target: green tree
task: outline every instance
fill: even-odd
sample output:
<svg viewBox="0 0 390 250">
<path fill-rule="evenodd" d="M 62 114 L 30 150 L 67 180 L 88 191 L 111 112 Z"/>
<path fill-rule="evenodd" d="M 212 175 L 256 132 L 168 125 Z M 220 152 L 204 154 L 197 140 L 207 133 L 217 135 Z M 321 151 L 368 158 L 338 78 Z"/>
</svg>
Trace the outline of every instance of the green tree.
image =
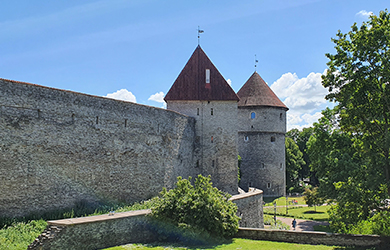
<svg viewBox="0 0 390 250">
<path fill-rule="evenodd" d="M 307 143 L 309 139 L 313 133 L 313 129 L 314 128 L 311 127 L 307 128 L 303 128 L 301 132 L 297 129 L 292 129 L 286 133 L 286 137 L 291 137 L 298 146 L 303 155 L 302 156 L 304 162 L 301 166 L 301 168 L 298 172 L 299 178 L 300 179 L 310 178 L 310 183 L 313 185 L 318 185 L 318 182 L 314 172 L 310 170 L 310 159 L 306 151 L 307 151 Z"/>
<path fill-rule="evenodd" d="M 325 98 L 337 102 L 340 119 L 340 126 L 343 131 L 351 132 L 356 144 L 359 144 L 362 149 L 361 153 L 369 160 L 368 167 L 374 170 L 375 174 L 381 177 L 380 184 L 387 185 L 388 196 L 390 192 L 390 136 L 389 131 L 390 125 L 390 15 L 387 10 L 380 12 L 379 16 L 372 15 L 368 21 L 363 23 L 359 29 L 356 22 L 348 33 L 344 34 L 339 31 L 336 38 L 331 40 L 335 43 L 336 54 L 326 54 L 329 60 L 327 64 L 329 68 L 327 72 L 323 77 L 323 84 L 330 92 Z"/>
<path fill-rule="evenodd" d="M 309 207 L 314 206 L 316 212 L 316 206 L 320 206 L 323 204 L 324 204 L 325 199 L 319 195 L 318 191 L 318 187 L 315 187 L 311 189 L 310 188 L 306 188 L 304 194 L 304 199 L 306 203 Z"/>
<path fill-rule="evenodd" d="M 332 199 L 335 204 L 330 211 L 331 226 L 337 231 L 346 233 L 353 224 L 359 221 L 366 220 L 373 210 L 379 210 L 383 207 L 381 204 L 385 197 L 384 187 L 380 180 L 380 176 L 376 175 L 375 168 L 370 167 L 370 160 L 365 156 L 364 151 L 359 140 L 350 132 L 346 132 L 340 129 L 337 107 L 333 110 L 327 108 L 323 112 L 323 116 L 319 119 L 318 123 L 314 123 L 314 133 L 308 143 L 308 151 L 311 161 L 311 167 L 317 174 L 320 184 L 318 190 L 320 196 L 328 199 Z"/>
<path fill-rule="evenodd" d="M 299 170 L 301 170 L 303 164 L 306 164 L 303 160 L 303 155 L 298 146 L 294 141 L 292 138 L 286 137 L 285 141 L 286 151 L 286 188 L 288 192 L 301 192 L 299 184 Z"/>
<path fill-rule="evenodd" d="M 168 191 L 164 188 L 160 195 L 156 200 L 156 204 L 152 209 L 152 216 L 158 219 L 167 221 L 175 225 L 207 232 L 213 236 L 222 237 L 229 237 L 234 235 L 238 230 L 239 217 L 236 215 L 237 211 L 237 206 L 228 199 L 232 196 L 213 187 L 209 177 L 204 177 L 200 174 L 195 181 L 194 185 L 191 184 L 191 177 L 187 180 L 179 177 L 175 188 Z"/>
</svg>

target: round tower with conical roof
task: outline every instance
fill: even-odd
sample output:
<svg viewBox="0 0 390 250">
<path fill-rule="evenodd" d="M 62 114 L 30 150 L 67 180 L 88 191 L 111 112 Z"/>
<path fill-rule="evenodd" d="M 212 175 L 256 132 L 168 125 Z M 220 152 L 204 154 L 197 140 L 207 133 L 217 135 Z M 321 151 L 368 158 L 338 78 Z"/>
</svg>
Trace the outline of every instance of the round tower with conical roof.
<svg viewBox="0 0 390 250">
<path fill-rule="evenodd" d="M 254 72 L 237 94 L 240 99 L 238 106 L 238 152 L 242 159 L 240 168 L 241 174 L 240 187 L 246 191 L 250 186 L 264 190 L 264 196 L 284 196 L 286 183 L 285 172 L 285 144 L 286 122 L 286 112 L 288 109 L 275 94 L 257 72 Z"/>
</svg>

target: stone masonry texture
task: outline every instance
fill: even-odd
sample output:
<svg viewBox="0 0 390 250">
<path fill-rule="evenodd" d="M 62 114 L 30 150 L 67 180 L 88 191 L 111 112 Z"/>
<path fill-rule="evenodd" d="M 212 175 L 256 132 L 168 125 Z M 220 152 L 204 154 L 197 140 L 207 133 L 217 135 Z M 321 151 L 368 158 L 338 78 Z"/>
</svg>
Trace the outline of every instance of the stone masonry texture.
<svg viewBox="0 0 390 250">
<path fill-rule="evenodd" d="M 4 80 L 0 80 L 0 216 L 23 216 L 32 212 L 47 211 L 60 208 L 72 207 L 79 202 L 95 204 L 105 202 L 133 202 L 150 198 L 158 194 L 163 187 L 172 188 L 178 175 L 184 178 L 195 176 L 199 173 L 193 166 L 195 123 L 194 119 L 172 111 L 131 103 L 28 84 Z"/>
<path fill-rule="evenodd" d="M 272 107 L 245 107 L 238 107 L 238 117 L 237 121 L 238 127 L 238 153 L 242 159 L 240 168 L 241 174 L 240 186 L 243 190 L 247 191 L 249 187 L 253 187 L 261 189 L 264 193 L 264 197 L 271 196 L 285 196 L 285 170 L 285 143 L 286 121 L 286 111 L 284 108 Z"/>
</svg>

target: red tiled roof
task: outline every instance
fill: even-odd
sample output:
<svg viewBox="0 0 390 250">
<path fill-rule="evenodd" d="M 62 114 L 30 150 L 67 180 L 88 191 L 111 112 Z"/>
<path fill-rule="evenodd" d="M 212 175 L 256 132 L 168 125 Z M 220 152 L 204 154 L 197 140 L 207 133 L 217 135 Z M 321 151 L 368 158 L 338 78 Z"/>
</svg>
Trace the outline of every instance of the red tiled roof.
<svg viewBox="0 0 390 250">
<path fill-rule="evenodd" d="M 238 101 L 239 99 L 236 94 L 207 56 L 200 46 L 198 46 L 166 95 L 164 99 L 165 101 L 178 100 L 231 100 Z M 210 83 L 206 83 L 206 69 L 210 69 Z"/>
<path fill-rule="evenodd" d="M 238 102 L 238 106 L 262 106 L 279 107 L 284 108 L 288 110 L 287 106 L 284 105 L 267 84 L 260 76 L 257 72 L 254 72 L 244 85 L 238 92 L 237 94 L 241 100 Z"/>
</svg>

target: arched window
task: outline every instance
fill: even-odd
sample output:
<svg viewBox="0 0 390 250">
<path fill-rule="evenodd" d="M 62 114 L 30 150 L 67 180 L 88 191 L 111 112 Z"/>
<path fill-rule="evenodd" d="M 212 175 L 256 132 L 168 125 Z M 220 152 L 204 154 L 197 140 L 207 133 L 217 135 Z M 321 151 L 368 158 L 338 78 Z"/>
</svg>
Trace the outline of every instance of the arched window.
<svg viewBox="0 0 390 250">
<path fill-rule="evenodd" d="M 251 114 L 251 119 L 255 119 L 256 115 L 255 111 L 254 113 L 253 111 Z"/>
</svg>

